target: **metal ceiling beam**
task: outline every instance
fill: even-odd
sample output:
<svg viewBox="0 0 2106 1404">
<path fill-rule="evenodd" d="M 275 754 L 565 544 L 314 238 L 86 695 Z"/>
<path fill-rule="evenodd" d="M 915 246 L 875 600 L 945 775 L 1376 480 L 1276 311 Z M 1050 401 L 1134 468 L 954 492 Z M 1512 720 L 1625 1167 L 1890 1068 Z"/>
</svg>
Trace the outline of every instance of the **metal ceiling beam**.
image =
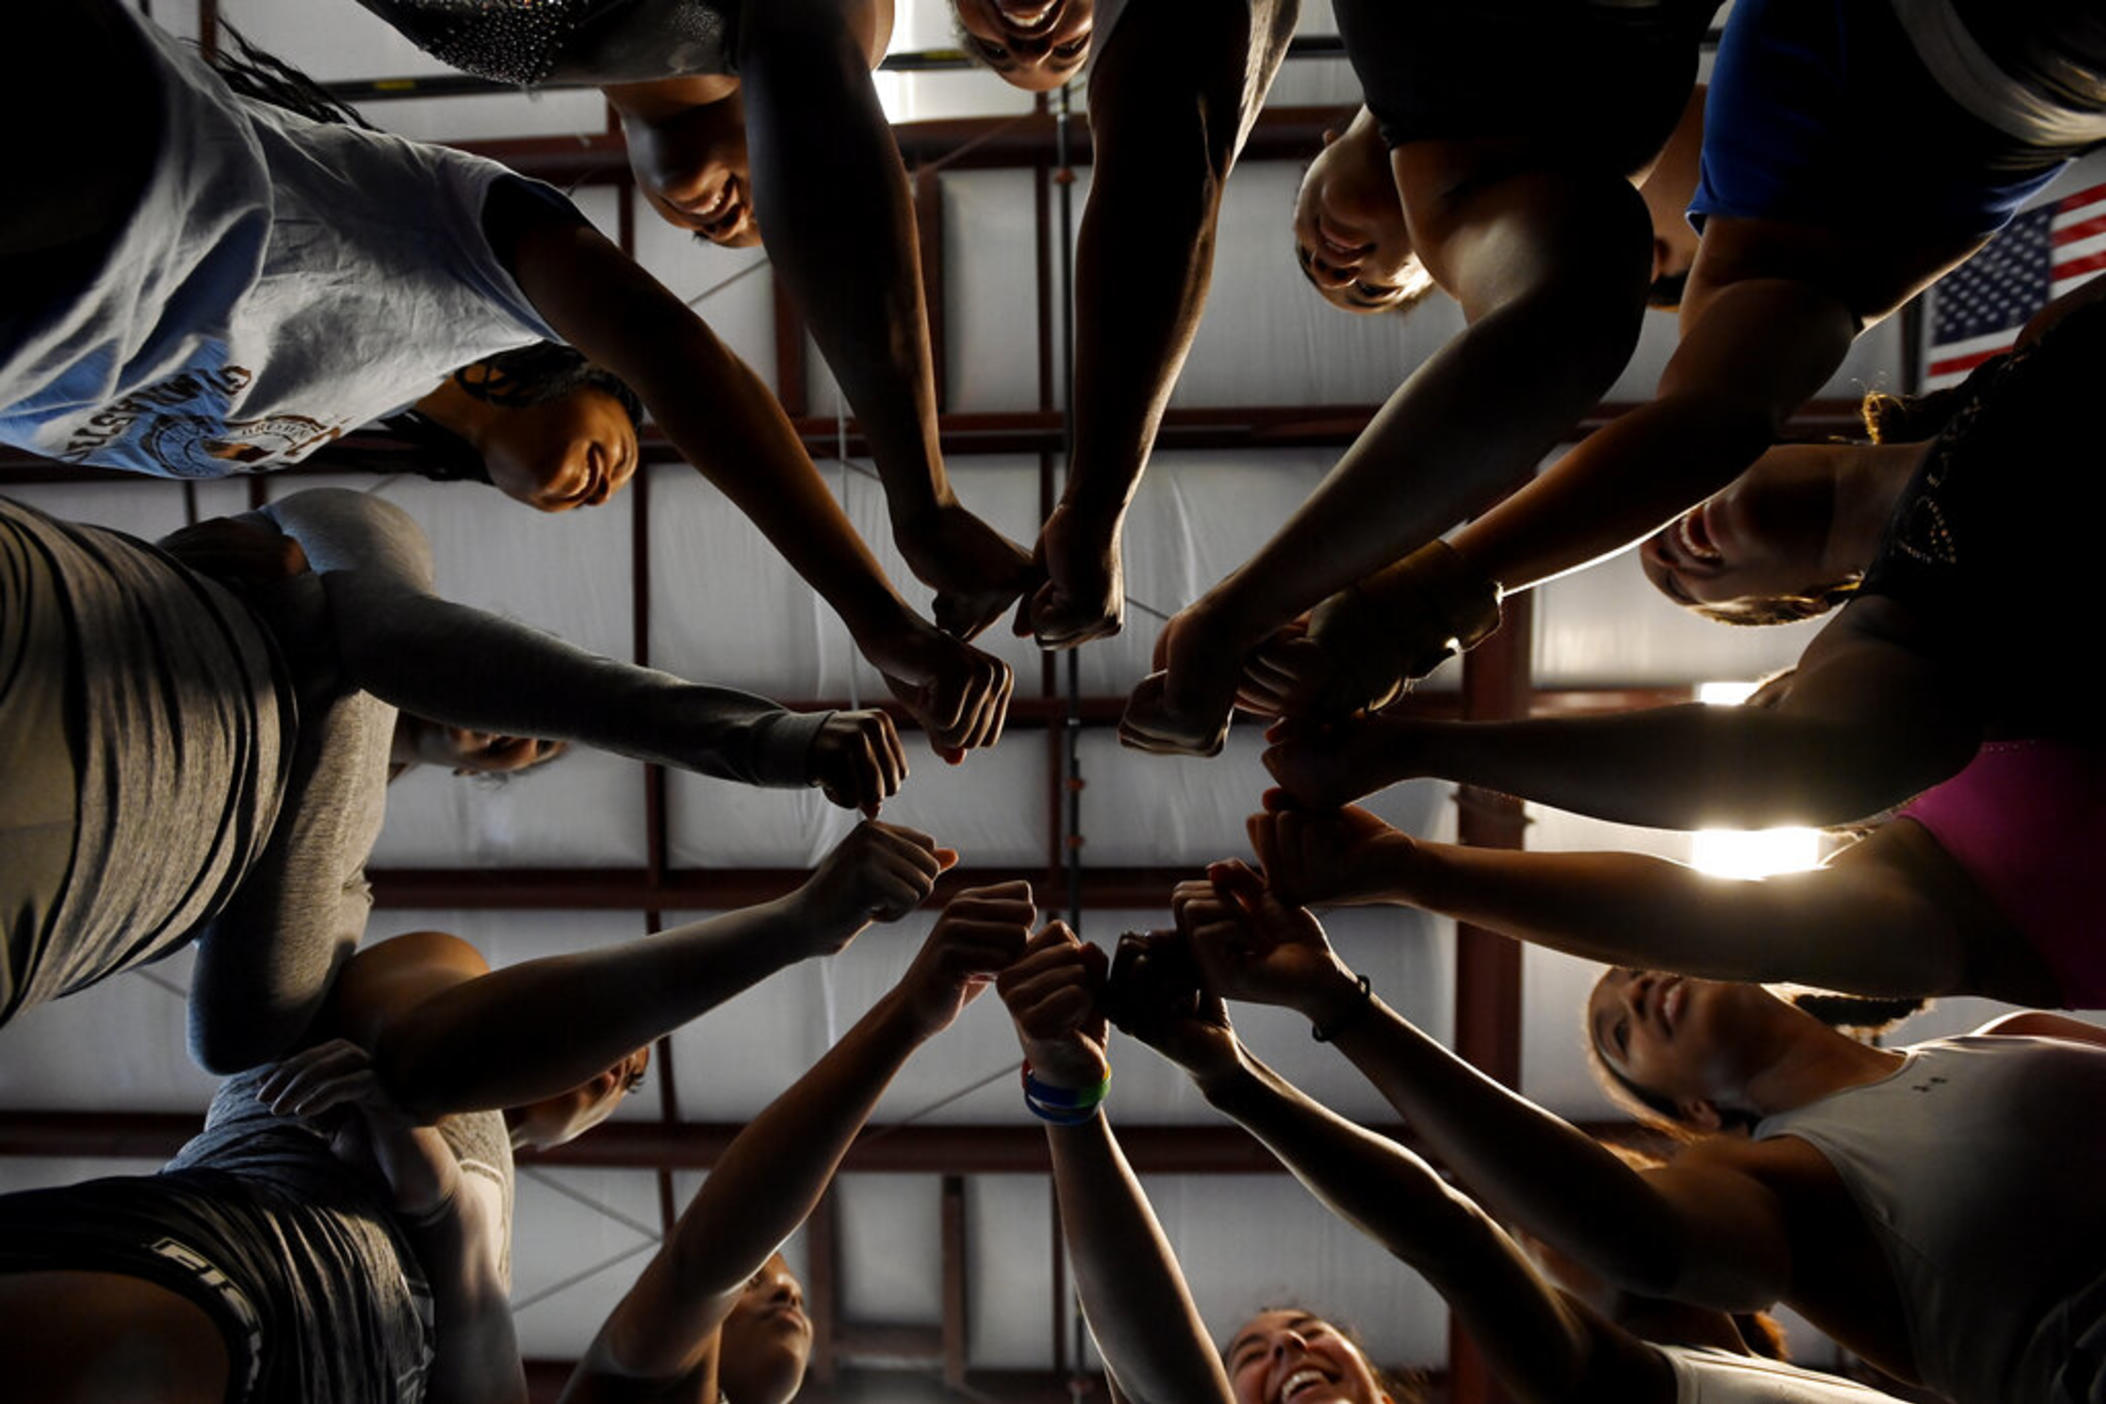
<svg viewBox="0 0 2106 1404">
<path fill-rule="evenodd" d="M 1155 445 L 1158 450 L 1235 450 L 1346 446 L 1356 439 L 1377 407 L 1363 405 L 1312 406 L 1229 406 L 1170 408 Z M 950 412 L 939 417 L 940 443 L 946 457 L 1001 453 L 1019 455 L 1062 452 L 1063 417 L 1058 410 Z M 272 470 L 289 481 L 303 475 L 409 472 L 410 448 L 382 434 L 347 434 L 342 443 L 362 453 L 358 463 L 330 462 L 326 451 L 315 462 Z M 138 481 L 139 474 L 116 469 L 59 463 L 12 448 L 0 448 L 0 487 L 46 483 Z M 1790 438 L 1863 435 L 1862 423 L 1855 400 L 1812 401 L 1786 426 Z M 809 453 L 831 458 L 841 446 L 834 419 L 805 416 L 792 419 Z M 1572 443 L 1638 405 L 1637 401 L 1601 405 L 1575 428 Z M 641 437 L 645 462 L 679 462 L 670 444 L 653 425 Z M 868 445 L 851 419 L 845 446 L 850 457 L 868 457 Z M 779 349 L 785 338 L 802 353 L 802 330 L 785 331 L 786 318 L 777 320 Z M 777 377 L 801 374 L 778 364 Z"/>
<path fill-rule="evenodd" d="M 840 1167 L 842 1173 L 965 1175 L 1051 1173 L 1044 1135 L 1040 1125 L 937 1125 L 914 1123 L 868 1126 L 850 1148 Z M 201 1129 L 202 1114 L 175 1112 L 0 1111 L 0 1156 L 165 1160 Z M 741 1123 L 679 1122 L 616 1119 L 604 1123 L 582 1139 L 554 1150 L 518 1152 L 522 1165 L 643 1170 L 709 1170 L 743 1127 Z M 1150 1175 L 1272 1175 L 1285 1173 L 1266 1149 L 1240 1128 L 1205 1122 L 1192 1125 L 1119 1125 L 1120 1143 L 1137 1173 Z M 1652 1133 L 1628 1121 L 1577 1122 L 1588 1135 L 1657 1150 L 1664 1144 Z M 1367 1128 L 1423 1153 L 1426 1149 L 1401 1124 L 1374 1124 Z"/>
</svg>

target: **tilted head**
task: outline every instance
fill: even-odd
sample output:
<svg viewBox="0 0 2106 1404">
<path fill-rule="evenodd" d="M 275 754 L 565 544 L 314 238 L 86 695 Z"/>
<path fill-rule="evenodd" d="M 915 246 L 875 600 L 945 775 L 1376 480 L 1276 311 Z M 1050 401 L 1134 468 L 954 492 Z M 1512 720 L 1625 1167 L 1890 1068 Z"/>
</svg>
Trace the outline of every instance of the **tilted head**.
<svg viewBox="0 0 2106 1404">
<path fill-rule="evenodd" d="M 447 421 L 433 431 L 466 436 L 474 463 L 461 472 L 436 471 L 431 476 L 480 478 L 526 504 L 551 513 L 606 502 L 628 482 L 640 462 L 641 402 L 625 383 L 565 345 L 541 343 L 494 356 L 462 368 L 419 407 L 434 406 L 429 418 Z M 444 404 L 469 405 L 466 430 L 457 427 L 464 416 L 443 408 Z"/>
<path fill-rule="evenodd" d="M 953 0 L 955 25 L 961 50 L 1010 84 L 1029 91 L 1056 89 L 1079 74 L 1089 55 L 1094 21 L 1094 0 Z"/>
<path fill-rule="evenodd" d="M 649 1065 L 650 1049 L 646 1045 L 570 1091 L 508 1110 L 506 1116 L 513 1146 L 546 1149 L 572 1141 L 605 1120 L 628 1094 L 640 1087 Z"/>
<path fill-rule="evenodd" d="M 1223 1355 L 1237 1404 L 1413 1404 L 1418 1404 L 1418 1391 L 1408 1385 L 1385 1377 L 1348 1332 L 1319 1316 L 1298 1308 L 1282 1307 L 1262 1310 L 1235 1331 Z"/>
<path fill-rule="evenodd" d="M 1604 972 L 1591 992 L 1586 1011 L 1586 1035 L 1598 1075 L 1607 1090 L 1642 1119 L 1663 1129 L 1683 1134 L 1751 1127 L 1759 1118 L 1748 1099 L 1748 1084 L 1774 1060 L 1779 1020 L 1804 1018 L 1759 984 L 1690 978 L 1666 972 L 1617 967 Z"/>
<path fill-rule="evenodd" d="M 778 1251 L 753 1277 L 720 1329 L 718 1364 L 719 1385 L 730 1404 L 781 1404 L 795 1397 L 803 1381 L 811 1351 L 812 1325 L 803 1310 L 803 1288 Z"/>
<path fill-rule="evenodd" d="M 752 247 L 762 240 L 755 209 L 742 96 L 736 91 L 723 99 L 691 107 L 673 116 L 653 121 L 624 119 L 623 126 L 632 170 L 639 189 L 663 220 L 724 247 Z"/>
<path fill-rule="evenodd" d="M 1784 623 L 1815 617 L 1847 599 L 1870 560 L 1845 569 L 1833 565 L 1838 479 L 1858 445 L 1786 444 L 1771 448 L 1734 481 L 1647 539 L 1640 548 L 1641 567 L 1654 587 L 1678 603 L 1721 622 L 1740 624 Z"/>
<path fill-rule="evenodd" d="M 1371 113 L 1363 107 L 1345 129 L 1325 132 L 1325 146 L 1306 170 L 1296 201 L 1294 227 L 1297 260 L 1305 276 L 1328 301 L 1346 310 L 1365 313 L 1394 311 L 1417 302 L 1433 289 L 1432 279 L 1412 248 L 1403 206 L 1390 165 L 1390 158 Z"/>
</svg>

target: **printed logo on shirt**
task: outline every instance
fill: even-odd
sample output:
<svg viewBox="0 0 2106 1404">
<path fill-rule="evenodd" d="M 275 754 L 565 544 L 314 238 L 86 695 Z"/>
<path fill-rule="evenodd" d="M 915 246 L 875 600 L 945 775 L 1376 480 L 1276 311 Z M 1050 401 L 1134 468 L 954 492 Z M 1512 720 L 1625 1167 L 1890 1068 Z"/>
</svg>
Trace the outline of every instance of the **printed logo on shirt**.
<svg viewBox="0 0 2106 1404">
<path fill-rule="evenodd" d="M 235 1398 L 247 1398 L 256 1386 L 263 1356 L 263 1340 L 259 1314 L 245 1292 L 220 1269 L 189 1245 L 171 1238 L 163 1238 L 150 1245 L 150 1251 L 184 1268 L 204 1287 L 225 1303 L 242 1325 L 247 1344 L 247 1377 Z"/>
<path fill-rule="evenodd" d="M 339 437 L 343 428 L 305 415 L 280 413 L 247 420 L 230 420 L 224 416 L 234 397 L 255 381 L 253 370 L 231 364 L 214 370 L 185 372 L 132 393 L 99 410 L 71 434 L 58 458 L 67 462 L 87 463 L 113 444 L 138 436 L 137 449 L 171 475 L 188 478 L 218 477 L 265 463 L 296 459 Z"/>
</svg>

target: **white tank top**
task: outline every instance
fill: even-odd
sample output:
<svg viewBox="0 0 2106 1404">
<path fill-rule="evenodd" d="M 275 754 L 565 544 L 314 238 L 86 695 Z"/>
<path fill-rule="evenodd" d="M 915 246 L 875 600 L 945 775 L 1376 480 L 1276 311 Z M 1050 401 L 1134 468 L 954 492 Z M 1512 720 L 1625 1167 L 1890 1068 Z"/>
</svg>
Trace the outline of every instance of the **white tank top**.
<svg viewBox="0 0 2106 1404">
<path fill-rule="evenodd" d="M 554 338 L 482 235 L 481 214 L 492 183 L 511 174 L 493 161 L 352 128 L 318 123 L 234 96 L 194 53 L 133 14 L 155 62 L 161 91 L 161 149 L 141 201 L 91 282 L 62 308 L 32 324 L 0 327 L 0 440 L 60 460 L 187 478 L 214 477 L 292 463 L 350 429 L 422 398 L 455 369 L 505 349 Z"/>
<path fill-rule="evenodd" d="M 1712 1348 L 1655 1346 L 1672 1367 L 1676 1381 L 1676 1404 L 1898 1404 L 1894 1397 L 1836 1376 L 1807 1370 L 1789 1364 Z"/>
<path fill-rule="evenodd" d="M 1834 1166 L 1883 1251 L 1900 1295 L 1917 1371 L 1929 1388 L 1958 1404 L 2042 1404 L 2059 1399 L 2056 1380 L 2071 1363 L 2086 1291 L 2106 1265 L 2106 1047 L 2051 1038 L 1969 1035 L 1910 1047 L 1903 1067 L 1884 1079 L 1763 1120 L 1754 1131 L 1759 1140 L 1788 1134 L 1810 1143 Z"/>
</svg>

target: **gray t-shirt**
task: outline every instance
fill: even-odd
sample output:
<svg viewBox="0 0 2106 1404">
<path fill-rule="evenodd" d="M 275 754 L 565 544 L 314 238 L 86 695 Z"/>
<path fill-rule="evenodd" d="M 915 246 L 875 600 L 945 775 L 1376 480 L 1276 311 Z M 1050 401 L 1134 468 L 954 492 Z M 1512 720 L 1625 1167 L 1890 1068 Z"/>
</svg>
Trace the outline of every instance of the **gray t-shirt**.
<svg viewBox="0 0 2106 1404">
<path fill-rule="evenodd" d="M 247 608 L 218 586 L 123 533 L 59 521 L 0 498 L 0 602 L 9 626 L 31 640 L 33 652 L 0 678 L 0 718 L 62 699 L 65 733 L 43 741 L 71 751 L 75 817 L 70 856 L 52 852 L 51 871 L 29 885 L 48 895 L 34 910 L 1 912 L 0 1022 L 21 1007 L 71 993 L 119 971 L 169 953 L 225 902 L 264 848 L 278 813 L 292 752 L 294 717 L 280 658 Z M 12 793 L 0 800 L 0 815 L 35 798 Z"/>
</svg>

